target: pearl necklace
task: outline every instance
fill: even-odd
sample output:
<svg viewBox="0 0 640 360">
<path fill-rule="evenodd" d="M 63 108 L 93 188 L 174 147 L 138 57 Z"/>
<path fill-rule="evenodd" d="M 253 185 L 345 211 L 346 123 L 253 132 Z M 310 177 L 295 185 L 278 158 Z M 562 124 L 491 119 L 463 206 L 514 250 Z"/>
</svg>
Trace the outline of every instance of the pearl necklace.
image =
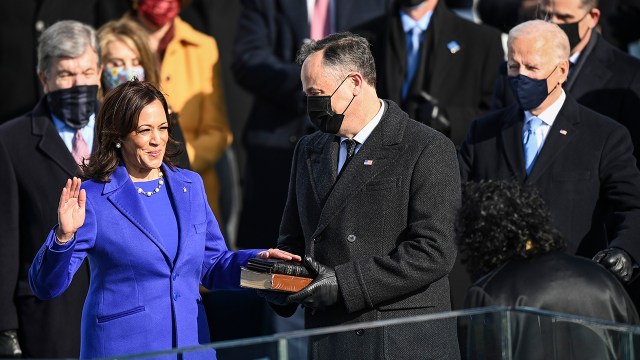
<svg viewBox="0 0 640 360">
<path fill-rule="evenodd" d="M 153 191 L 145 192 L 143 189 L 136 186 L 137 192 L 142 195 L 149 197 L 159 192 L 164 183 L 163 180 L 163 175 L 161 171 L 159 171 L 159 176 L 158 185 Z"/>
</svg>

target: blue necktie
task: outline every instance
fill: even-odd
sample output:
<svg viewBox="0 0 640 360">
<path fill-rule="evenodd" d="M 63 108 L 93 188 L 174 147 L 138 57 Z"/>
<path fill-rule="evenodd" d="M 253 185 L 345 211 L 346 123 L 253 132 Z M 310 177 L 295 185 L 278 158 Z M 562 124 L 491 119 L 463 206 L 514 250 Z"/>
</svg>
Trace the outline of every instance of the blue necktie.
<svg viewBox="0 0 640 360">
<path fill-rule="evenodd" d="M 402 91 L 402 98 L 406 99 L 409 89 L 418 66 L 419 58 L 420 43 L 420 39 L 422 32 L 422 28 L 416 26 L 407 32 L 407 67 L 406 76 L 403 84 Z"/>
<path fill-rule="evenodd" d="M 538 128 L 542 123 L 541 119 L 535 117 L 531 117 L 527 122 L 523 139 L 524 143 L 524 147 L 525 163 L 527 175 L 529 175 L 535 163 L 536 158 L 540 144 L 539 144 L 536 136 L 536 132 Z"/>
</svg>

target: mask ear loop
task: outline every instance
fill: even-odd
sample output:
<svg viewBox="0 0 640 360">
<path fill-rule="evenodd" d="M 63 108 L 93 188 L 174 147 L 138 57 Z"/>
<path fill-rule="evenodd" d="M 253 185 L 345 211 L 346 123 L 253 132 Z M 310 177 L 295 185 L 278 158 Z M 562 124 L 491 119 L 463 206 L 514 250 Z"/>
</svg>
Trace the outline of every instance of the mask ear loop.
<svg viewBox="0 0 640 360">
<path fill-rule="evenodd" d="M 557 68 L 558 68 L 559 65 L 559 63 L 545 79 L 546 80 L 554 73 Z M 551 94 L 560 84 L 561 83 L 557 83 L 552 90 L 548 92 L 547 96 Z"/>
<path fill-rule="evenodd" d="M 345 77 L 339 85 L 330 96 L 331 97 L 337 92 L 340 87 L 352 74 L 350 73 Z M 352 98 L 350 101 L 347 106 L 341 114 L 341 115 L 345 115 L 344 114 L 355 98 L 355 96 L 354 94 Z"/>
<path fill-rule="evenodd" d="M 356 95 L 353 95 L 352 99 L 351 100 L 348 104 L 347 106 L 341 115 L 345 115 L 344 114 L 347 110 L 351 104 L 354 99 L 355 99 Z"/>
<path fill-rule="evenodd" d="M 332 97 L 338 90 L 341 86 L 346 80 L 347 79 L 351 76 L 351 73 L 349 74 L 343 79 L 339 85 L 330 96 Z"/>
</svg>

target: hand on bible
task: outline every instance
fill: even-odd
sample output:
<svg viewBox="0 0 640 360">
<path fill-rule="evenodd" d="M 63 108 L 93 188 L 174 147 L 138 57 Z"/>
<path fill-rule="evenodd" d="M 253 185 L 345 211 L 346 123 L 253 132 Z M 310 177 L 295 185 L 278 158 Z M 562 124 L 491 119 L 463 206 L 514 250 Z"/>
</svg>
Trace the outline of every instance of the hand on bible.
<svg viewBox="0 0 640 360">
<path fill-rule="evenodd" d="M 277 259 L 297 261 L 297 262 L 301 261 L 301 256 L 293 254 L 283 250 L 271 248 L 260 252 L 256 256 L 257 258 L 266 259 Z"/>
</svg>

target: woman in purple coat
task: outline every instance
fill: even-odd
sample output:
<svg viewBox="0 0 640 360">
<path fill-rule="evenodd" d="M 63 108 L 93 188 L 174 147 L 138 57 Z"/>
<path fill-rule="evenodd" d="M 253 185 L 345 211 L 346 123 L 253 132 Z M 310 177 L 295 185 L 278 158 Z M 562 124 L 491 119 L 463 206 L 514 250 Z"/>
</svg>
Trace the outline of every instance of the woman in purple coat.
<svg viewBox="0 0 640 360">
<path fill-rule="evenodd" d="M 207 200 L 202 181 L 196 173 L 174 167 L 172 163 L 176 147 L 167 122 L 167 104 L 162 94 L 151 84 L 134 80 L 121 85 L 108 94 L 97 118 L 96 131 L 100 146 L 82 166 L 85 182 L 77 178 L 69 179 L 62 191 L 58 212 L 59 223 L 52 230 L 38 253 L 29 273 L 31 289 L 40 299 L 51 299 L 63 293 L 69 285 L 75 272 L 87 256 L 91 271 L 90 288 L 83 308 L 81 354 L 83 358 L 109 357 L 209 343 L 209 336 L 198 289 L 200 284 L 210 289 L 233 288 L 239 285 L 240 267 L 253 257 L 291 259 L 299 261 L 299 257 L 277 249 L 232 251 L 228 250 Z M 199 352 L 185 355 L 204 355 L 212 359 L 212 353 Z"/>
</svg>

